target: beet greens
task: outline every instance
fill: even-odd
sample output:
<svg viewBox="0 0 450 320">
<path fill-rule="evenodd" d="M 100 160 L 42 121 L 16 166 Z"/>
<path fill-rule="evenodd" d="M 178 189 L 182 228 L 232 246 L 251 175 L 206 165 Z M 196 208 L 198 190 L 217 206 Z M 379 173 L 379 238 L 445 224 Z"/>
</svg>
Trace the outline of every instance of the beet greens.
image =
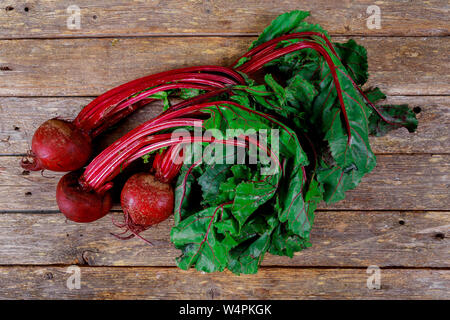
<svg viewBox="0 0 450 320">
<path fill-rule="evenodd" d="M 368 173 L 375 167 L 376 161 L 370 146 L 368 136 L 372 133 L 383 134 L 388 130 L 404 126 L 413 132 L 418 125 L 414 113 L 405 106 L 376 107 L 370 100 L 375 102 L 385 97 L 378 88 L 365 94 L 360 87 L 367 81 L 368 76 L 367 51 L 352 40 L 342 44 L 332 44 L 326 32 L 320 26 L 309 24 L 302 20 L 310 14 L 299 11 L 294 11 L 283 14 L 274 21 L 251 46 L 250 52 L 269 43 L 272 51 L 264 51 L 265 57 L 271 55 L 277 58 L 265 64 L 266 69 L 277 75 L 283 81 L 279 84 L 270 74 L 266 74 L 266 82 L 276 94 L 278 101 L 281 105 L 276 111 L 271 104 L 260 101 L 265 108 L 278 114 L 300 135 L 305 134 L 312 140 L 318 155 L 316 172 L 317 180 L 324 188 L 324 200 L 334 202 L 341 200 L 345 197 L 345 191 L 356 187 L 364 175 Z M 245 55 L 238 62 L 238 70 L 248 70 L 253 58 Z M 303 40 L 303 34 L 312 34 L 311 39 Z M 291 52 L 281 55 L 276 52 Z M 277 39 L 280 34 L 286 34 L 281 37 Z M 297 46 L 300 50 L 293 50 Z"/>
<path fill-rule="evenodd" d="M 275 116 L 298 136 L 299 145 L 291 150 L 302 150 L 296 155 L 280 152 L 283 170 L 273 195 L 258 202 L 258 194 L 267 195 L 270 187 L 258 185 L 263 180 L 256 169 L 246 165 L 201 165 L 193 169 L 183 166 L 175 192 L 175 225 L 172 229 L 171 240 L 183 253 L 177 260 L 179 268 L 187 269 L 192 266 L 205 272 L 220 271 L 227 268 L 236 273 L 255 273 L 266 252 L 292 257 L 295 252 L 310 246 L 309 237 L 314 219 L 314 211 L 319 201 L 334 202 L 343 199 L 347 190 L 355 188 L 365 174 L 369 173 L 375 166 L 375 157 L 369 145 L 369 134 L 383 135 L 388 131 L 402 126 L 413 132 L 417 126 L 415 115 L 405 106 L 374 106 L 384 96 L 378 88 L 365 92 L 360 88 L 368 79 L 366 50 L 352 40 L 342 44 L 332 43 L 326 32 L 317 25 L 309 24 L 302 20 L 309 15 L 301 10 L 280 15 L 252 45 L 249 52 L 238 59 L 234 67 L 248 76 L 264 66 L 265 84 L 258 84 L 247 77 L 247 86 L 235 86 L 229 97 L 242 105 Z M 247 206 L 258 206 L 247 211 Z M 198 193 L 201 197 L 199 204 Z"/>
</svg>

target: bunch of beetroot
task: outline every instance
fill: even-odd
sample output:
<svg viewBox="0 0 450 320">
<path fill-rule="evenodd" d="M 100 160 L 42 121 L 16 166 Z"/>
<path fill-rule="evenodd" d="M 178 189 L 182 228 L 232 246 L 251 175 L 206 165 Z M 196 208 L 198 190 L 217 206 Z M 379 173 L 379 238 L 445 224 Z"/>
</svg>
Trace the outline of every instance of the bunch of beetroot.
<svg viewBox="0 0 450 320">
<path fill-rule="evenodd" d="M 230 67 L 202 66 L 174 70 L 144 77 L 119 86 L 101 95 L 85 107 L 72 122 L 56 119 L 48 120 L 39 127 L 33 137 L 31 150 L 21 164 L 29 170 L 71 171 L 58 182 L 56 197 L 59 208 L 68 219 L 78 222 L 92 222 L 106 215 L 113 205 L 112 189 L 115 178 L 134 161 L 153 161 L 151 170 L 133 175 L 124 184 L 120 198 L 124 216 L 123 223 L 113 222 L 124 231 L 116 237 L 127 239 L 166 219 L 175 211 L 175 226 L 172 231 L 172 241 L 183 253 L 179 260 L 179 267 L 211 271 L 222 270 L 226 267 L 237 273 L 255 273 L 265 252 L 289 256 L 307 246 L 315 207 L 320 200 L 337 201 L 343 199 L 346 190 L 353 189 L 376 164 L 368 139 L 369 134 L 382 134 L 401 125 L 412 131 L 418 126 L 414 114 L 405 106 L 376 107 L 373 103 L 385 97 L 378 89 L 362 91 L 361 86 L 367 81 L 367 61 L 365 49 L 352 41 L 342 44 L 332 43 L 324 29 L 303 21 L 309 14 L 299 10 L 280 15 L 264 31 L 247 52 Z M 240 149 L 250 158 L 255 149 L 276 164 L 277 170 L 262 176 L 258 172 L 265 166 L 259 163 L 244 167 L 237 165 L 206 165 L 200 161 L 192 161 L 192 153 L 186 148 L 195 144 L 205 147 L 225 146 Z M 92 159 L 93 139 L 138 109 L 156 100 L 163 100 L 165 108 L 160 115 L 143 123 L 113 143 Z M 226 129 L 280 130 L 279 143 L 257 139 L 243 134 L 227 135 Z M 196 135 L 214 128 L 220 135 Z M 198 199 L 194 196 L 196 185 L 202 196 Z M 182 128 L 185 133 L 182 137 L 175 134 Z M 215 158 L 225 156 L 215 149 Z"/>
</svg>

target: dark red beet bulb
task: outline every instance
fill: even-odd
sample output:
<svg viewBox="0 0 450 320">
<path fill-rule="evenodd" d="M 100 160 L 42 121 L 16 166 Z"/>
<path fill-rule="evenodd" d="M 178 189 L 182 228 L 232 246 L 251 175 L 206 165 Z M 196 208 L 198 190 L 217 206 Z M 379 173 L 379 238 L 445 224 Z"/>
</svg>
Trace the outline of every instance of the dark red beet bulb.
<svg viewBox="0 0 450 320">
<path fill-rule="evenodd" d="M 138 173 L 129 178 L 122 189 L 121 196 L 121 204 L 125 214 L 128 215 L 134 224 L 148 227 L 159 223 L 165 220 L 172 214 L 174 206 L 174 195 L 173 190 L 170 184 L 158 181 L 151 173 Z"/>
<path fill-rule="evenodd" d="M 49 170 L 62 172 L 76 170 L 83 166 L 88 160 L 92 152 L 91 138 L 83 133 L 73 124 L 67 121 L 56 119 L 51 119 L 43 123 L 36 131 L 33 137 L 31 151 L 28 156 L 22 160 L 21 164 L 24 169 L 35 171 L 47 169 Z"/>
<path fill-rule="evenodd" d="M 91 191 L 87 191 L 80 185 L 78 179 L 80 175 L 76 172 L 72 172 L 63 176 L 57 185 L 56 196 L 58 206 L 63 214 L 70 220 L 72 221 L 85 223 L 94 221 L 103 217 L 109 212 L 112 206 L 112 198 L 109 190 L 101 194 Z"/>
</svg>

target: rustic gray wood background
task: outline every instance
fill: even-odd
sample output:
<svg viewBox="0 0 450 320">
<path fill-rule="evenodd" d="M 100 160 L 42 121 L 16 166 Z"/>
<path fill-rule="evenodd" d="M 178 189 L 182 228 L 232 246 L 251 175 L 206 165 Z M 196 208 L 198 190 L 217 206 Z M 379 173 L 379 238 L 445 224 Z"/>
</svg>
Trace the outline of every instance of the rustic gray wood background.
<svg viewBox="0 0 450 320">
<path fill-rule="evenodd" d="M 212 299 L 407 298 L 450 299 L 450 252 L 449 248 L 450 212 L 450 101 L 448 0 L 414 1 L 331 1 L 191 0 L 92 1 L 88 0 L 2 0 L 0 8 L 0 298 L 28 299 L 32 298 L 153 299 L 177 298 Z M 155 245 L 149 246 L 139 240 L 119 241 L 108 234 L 114 230 L 109 217 L 87 225 L 68 222 L 57 210 L 54 192 L 60 174 L 27 172 L 18 167 L 19 160 L 28 148 L 33 132 L 42 121 L 55 116 L 71 118 L 87 103 L 101 93 L 121 83 L 149 74 L 178 67 L 208 63 L 226 65 L 244 51 L 255 37 L 277 15 L 293 9 L 311 10 L 312 16 L 309 21 L 322 24 L 337 41 L 353 37 L 368 48 L 370 75 L 369 85 L 377 85 L 387 92 L 391 103 L 407 103 L 414 107 L 420 120 L 418 131 L 412 135 L 400 129 L 385 137 L 370 140 L 378 159 L 377 167 L 346 200 L 332 206 L 321 205 L 312 236 L 313 247 L 297 254 L 293 259 L 267 255 L 259 274 L 238 277 L 230 273 L 208 274 L 176 269 L 174 259 L 178 254 L 169 241 L 170 220 L 147 232 Z M 132 127 L 160 111 L 160 105 L 140 111 L 99 145 L 104 146 Z M 70 290 L 66 287 L 67 269 L 71 264 L 81 267 L 81 289 Z M 69 30 L 66 25 L 69 4 L 81 7 L 81 30 Z M 367 6 L 374 4 L 381 8 L 381 29 L 367 29 Z M 368 265 L 381 267 L 381 288 L 377 290 L 366 288 Z"/>
</svg>

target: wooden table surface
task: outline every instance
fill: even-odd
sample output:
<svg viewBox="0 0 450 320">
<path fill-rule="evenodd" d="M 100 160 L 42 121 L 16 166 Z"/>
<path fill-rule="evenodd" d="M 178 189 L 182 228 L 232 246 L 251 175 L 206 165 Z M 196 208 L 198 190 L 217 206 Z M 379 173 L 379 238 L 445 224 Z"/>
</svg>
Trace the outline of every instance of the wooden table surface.
<svg viewBox="0 0 450 320">
<path fill-rule="evenodd" d="M 285 299 L 405 298 L 450 299 L 450 191 L 450 78 L 448 0 L 412 1 L 333 1 L 189 0 L 115 0 L 109 1 L 73 0 L 5 0 L 0 3 L 0 298 L 29 299 L 33 298 L 152 299 L 180 298 L 191 299 Z M 312 235 L 313 247 L 296 254 L 294 259 L 267 255 L 258 274 L 237 277 L 229 272 L 210 274 L 176 269 L 174 259 L 179 253 L 168 240 L 172 219 L 146 232 L 155 245 L 151 247 L 139 240 L 120 241 L 110 235 L 114 230 L 109 216 L 88 225 L 69 222 L 58 212 L 55 200 L 55 187 L 60 174 L 23 171 L 17 164 L 28 148 L 33 132 L 42 121 L 55 116 L 71 118 L 95 96 L 121 83 L 149 74 L 178 67 L 200 64 L 228 64 L 244 51 L 255 37 L 277 14 L 294 9 L 311 10 L 309 21 L 322 24 L 337 41 L 353 37 L 368 48 L 370 76 L 369 85 L 378 85 L 389 95 L 388 102 L 407 103 L 414 107 L 420 121 L 418 131 L 411 135 L 401 128 L 385 137 L 371 140 L 378 162 L 376 169 L 342 202 L 330 206 L 320 205 Z M 159 105 L 140 111 L 99 145 L 104 146 L 128 130 L 161 110 Z M 81 30 L 69 30 L 66 25 L 68 6 L 73 4 L 81 7 Z M 381 29 L 367 29 L 367 6 L 374 4 L 381 8 Z M 381 289 L 367 289 L 367 266 L 381 267 Z M 70 265 L 80 266 L 82 288 L 69 290 L 66 285 Z M 120 215 L 117 205 L 113 214 Z"/>
</svg>

